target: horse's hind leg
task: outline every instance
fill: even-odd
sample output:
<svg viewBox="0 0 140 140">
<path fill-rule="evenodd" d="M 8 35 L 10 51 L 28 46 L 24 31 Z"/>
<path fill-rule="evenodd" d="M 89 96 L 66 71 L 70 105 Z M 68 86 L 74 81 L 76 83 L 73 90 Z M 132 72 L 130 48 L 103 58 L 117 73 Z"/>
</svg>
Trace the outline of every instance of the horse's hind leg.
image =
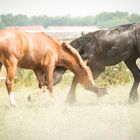
<svg viewBox="0 0 140 140">
<path fill-rule="evenodd" d="M 43 69 L 38 68 L 33 70 L 35 71 L 34 72 L 39 83 L 39 86 L 40 90 L 34 93 L 33 96 L 34 97 L 35 95 L 35 97 L 40 95 L 46 92 L 46 83 L 44 73 L 42 70 Z M 31 101 L 32 99 L 32 95 L 29 95 L 27 99 L 29 100 L 27 101 Z"/>
<path fill-rule="evenodd" d="M 14 83 L 14 78 L 17 65 L 17 60 L 14 58 L 10 58 L 10 60 L 7 60 L 5 64 L 6 69 L 7 73 L 6 80 L 6 85 L 9 97 L 9 98 L 11 105 L 15 107 L 16 106 L 15 97 L 14 99 L 14 94 L 12 92 L 13 87 Z"/>
<path fill-rule="evenodd" d="M 140 81 L 140 71 L 137 65 L 136 64 L 136 59 L 138 58 L 134 57 L 132 57 L 128 58 L 125 62 L 125 63 L 129 69 L 132 73 L 134 78 L 134 82 L 130 92 L 129 95 L 129 103 L 133 103 L 138 101 L 138 96 L 139 98 L 137 91 L 138 86 Z"/>
<path fill-rule="evenodd" d="M 1 72 L 2 64 L 2 63 L 0 63 L 0 70 Z"/>
<path fill-rule="evenodd" d="M 47 87 L 49 91 L 50 100 L 52 103 L 54 99 L 53 98 L 53 75 L 54 67 L 52 66 L 48 68 L 47 73 L 48 74 L 47 77 L 48 87 Z"/>
<path fill-rule="evenodd" d="M 45 75 L 42 69 L 34 69 L 34 72 L 39 83 L 39 88 L 41 89 L 45 87 L 46 87 Z"/>
<path fill-rule="evenodd" d="M 75 94 L 76 87 L 78 83 L 78 82 L 74 76 L 71 87 L 68 94 L 66 99 L 66 103 L 71 104 L 69 105 L 76 103 L 76 92 Z"/>
</svg>

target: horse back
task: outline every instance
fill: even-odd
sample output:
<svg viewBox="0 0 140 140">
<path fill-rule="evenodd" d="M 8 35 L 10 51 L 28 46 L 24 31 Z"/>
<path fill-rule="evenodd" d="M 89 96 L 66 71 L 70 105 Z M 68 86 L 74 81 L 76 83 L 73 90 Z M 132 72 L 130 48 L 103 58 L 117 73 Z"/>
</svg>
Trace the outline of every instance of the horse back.
<svg viewBox="0 0 140 140">
<path fill-rule="evenodd" d="M 5 60 L 10 58 L 13 57 L 18 60 L 18 66 L 20 67 L 33 69 L 37 65 L 41 65 L 42 60 L 47 50 L 49 50 L 53 49 L 53 52 L 55 47 L 56 47 L 51 39 L 40 32 L 41 33 L 35 33 L 27 32 L 17 29 L 3 29 L 5 30 L 0 30 L 0 61 L 1 63 L 5 63 Z"/>
<path fill-rule="evenodd" d="M 0 30 L 0 45 L 1 55 L 3 55 L 5 57 L 15 56 L 17 59 L 21 59 L 24 55 L 25 51 L 26 53 L 27 47 L 28 45 L 29 47 L 29 42 L 26 36 L 25 34 L 24 36 L 24 33 L 18 30 L 8 29 L 2 29 L 4 30 Z"/>
</svg>

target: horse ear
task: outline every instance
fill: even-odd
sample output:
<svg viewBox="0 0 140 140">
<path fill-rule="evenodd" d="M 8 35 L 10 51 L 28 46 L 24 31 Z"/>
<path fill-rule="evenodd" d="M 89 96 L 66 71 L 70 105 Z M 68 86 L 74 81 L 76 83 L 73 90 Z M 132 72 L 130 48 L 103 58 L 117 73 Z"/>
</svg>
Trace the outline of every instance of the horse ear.
<svg viewBox="0 0 140 140">
<path fill-rule="evenodd" d="M 61 45 L 65 48 L 71 52 L 71 54 L 72 54 L 76 57 L 74 58 L 78 58 L 77 59 L 82 67 L 82 68 L 86 69 L 86 63 L 84 63 L 84 62 L 76 49 L 75 49 L 69 44 L 65 42 L 61 42 L 63 43 Z"/>
</svg>

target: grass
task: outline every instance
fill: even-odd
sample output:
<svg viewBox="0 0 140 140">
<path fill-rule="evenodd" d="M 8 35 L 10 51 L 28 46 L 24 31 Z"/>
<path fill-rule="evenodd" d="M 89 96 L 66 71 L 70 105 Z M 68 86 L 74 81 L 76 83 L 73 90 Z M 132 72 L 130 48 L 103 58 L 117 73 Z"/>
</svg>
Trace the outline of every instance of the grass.
<svg viewBox="0 0 140 140">
<path fill-rule="evenodd" d="M 126 67 L 124 63 L 120 63 L 114 66 L 106 67 L 106 69 L 104 73 L 102 73 L 96 81 L 99 86 L 104 87 L 108 87 L 113 86 L 120 85 L 128 83 L 132 80 L 132 75 L 128 69 Z M 38 84 L 37 80 L 36 79 L 35 74 L 30 70 L 21 69 L 19 68 L 16 75 L 17 77 L 17 79 L 15 79 L 15 88 L 17 88 L 21 86 L 31 87 L 32 86 L 37 86 Z M 73 74 L 70 72 L 68 71 L 64 74 L 63 78 L 63 82 L 61 82 L 61 86 L 63 83 L 63 86 L 68 85 L 70 85 L 72 80 Z M 4 85 L 1 82 L 0 81 L 0 87 Z M 1 72 L 5 74 L 4 70 Z M 138 63 L 139 65 L 140 63 L 140 62 Z M 94 75 L 93 76 L 94 78 Z"/>
<path fill-rule="evenodd" d="M 97 82 L 102 86 L 108 87 L 109 94 L 101 98 L 97 98 L 95 94 L 86 90 L 79 84 L 76 90 L 77 94 L 77 102 L 75 105 L 71 106 L 64 104 L 67 94 L 69 90 L 72 79 L 71 73 L 67 72 L 63 77 L 62 82 L 54 87 L 55 105 L 49 105 L 49 99 L 48 92 L 45 94 L 40 96 L 33 101 L 28 103 L 27 98 L 30 93 L 31 94 L 38 89 L 38 84 L 33 73 L 30 71 L 27 72 L 21 71 L 18 76 L 19 78 L 15 80 L 14 92 L 18 106 L 14 111 L 10 106 L 7 93 L 4 81 L 1 81 L 0 86 L 0 139 L 3 140 L 57 140 L 59 137 L 59 140 L 103 140 L 103 139 L 110 140 L 140 140 L 140 102 L 132 105 L 128 104 L 128 98 L 130 89 L 132 85 L 129 81 L 133 82 L 132 81 L 131 76 L 127 77 L 129 84 L 124 84 L 125 82 L 119 81 L 119 79 L 125 78 L 123 73 L 127 74 L 124 69 L 124 65 L 118 69 L 113 69 L 119 66 L 107 68 L 106 72 L 102 74 L 100 78 Z M 115 83 L 114 79 L 118 80 Z M 137 90 L 140 92 L 140 89 Z"/>
<path fill-rule="evenodd" d="M 133 105 L 128 105 L 128 93 L 132 84 L 124 85 L 126 86 L 111 87 L 108 89 L 110 94 L 109 94 L 99 99 L 98 100 L 95 94 L 86 90 L 79 85 L 77 88 L 77 103 L 72 106 L 68 106 L 64 104 L 64 102 L 70 86 L 68 85 L 64 86 L 60 84 L 54 87 L 55 105 L 48 105 L 49 98 L 47 93 L 30 102 L 27 101 L 27 96 L 31 93 L 37 89 L 33 87 L 23 87 L 15 91 L 16 100 L 18 104 L 18 106 L 15 111 L 9 106 L 9 102 L 7 96 L 6 90 L 3 86 L 0 90 L 0 139 L 5 140 L 14 140 L 18 139 L 23 140 L 57 140 L 58 138 L 61 140 L 92 140 L 90 139 L 101 140 L 105 139 L 108 140 L 140 140 L 140 112 L 139 110 L 140 106 L 140 102 Z"/>
</svg>

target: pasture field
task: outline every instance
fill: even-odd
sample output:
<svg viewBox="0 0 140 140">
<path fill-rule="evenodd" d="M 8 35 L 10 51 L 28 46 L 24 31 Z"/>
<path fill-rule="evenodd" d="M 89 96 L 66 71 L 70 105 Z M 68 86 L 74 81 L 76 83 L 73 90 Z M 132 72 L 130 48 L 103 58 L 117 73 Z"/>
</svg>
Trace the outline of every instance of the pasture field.
<svg viewBox="0 0 140 140">
<path fill-rule="evenodd" d="M 59 84 L 54 87 L 55 105 L 51 105 L 48 103 L 49 99 L 47 93 L 36 98 L 34 101 L 30 102 L 27 101 L 27 96 L 36 90 L 36 87 L 19 87 L 15 92 L 16 99 L 18 106 L 14 111 L 10 106 L 5 86 L 0 87 L 0 140 L 63 140 L 124 140 L 140 140 L 140 101 L 137 103 L 132 105 L 128 104 L 128 93 L 132 84 L 132 83 L 124 86 L 112 87 L 108 89 L 110 94 L 106 95 L 98 100 L 94 93 L 87 91 L 79 85 L 77 88 L 77 102 L 74 106 L 69 106 L 64 103 L 66 96 L 71 85 L 65 85 Z"/>
</svg>

